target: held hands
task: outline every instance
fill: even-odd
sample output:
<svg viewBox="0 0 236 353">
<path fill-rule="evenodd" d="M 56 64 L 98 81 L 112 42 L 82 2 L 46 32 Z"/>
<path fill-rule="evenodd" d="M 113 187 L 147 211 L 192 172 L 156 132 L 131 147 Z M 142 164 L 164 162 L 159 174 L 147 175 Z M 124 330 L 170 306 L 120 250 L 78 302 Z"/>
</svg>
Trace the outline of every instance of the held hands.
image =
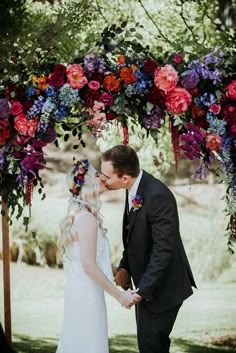
<svg viewBox="0 0 236 353">
<path fill-rule="evenodd" d="M 132 290 L 128 289 L 127 291 L 121 292 L 120 297 L 118 300 L 122 306 L 126 307 L 127 309 L 131 309 L 132 306 L 142 299 L 143 298 L 137 294 L 137 291 L 140 289 Z M 140 297 L 141 299 L 139 299 Z"/>
<path fill-rule="evenodd" d="M 118 268 L 114 276 L 116 285 L 122 287 L 126 292 L 122 292 L 122 300 L 124 300 L 124 304 L 121 303 L 121 301 L 120 301 L 121 305 L 129 309 L 138 302 L 142 300 L 144 298 L 138 294 L 137 293 L 139 289 L 133 290 L 132 287 L 131 278 L 127 270 L 120 268 Z M 128 304 L 127 300 L 131 300 Z"/>
<path fill-rule="evenodd" d="M 131 277 L 130 276 L 127 270 L 126 270 L 122 268 L 118 268 L 116 274 L 114 275 L 114 279 L 117 286 L 121 286 L 124 290 L 131 289 L 132 289 Z"/>
</svg>

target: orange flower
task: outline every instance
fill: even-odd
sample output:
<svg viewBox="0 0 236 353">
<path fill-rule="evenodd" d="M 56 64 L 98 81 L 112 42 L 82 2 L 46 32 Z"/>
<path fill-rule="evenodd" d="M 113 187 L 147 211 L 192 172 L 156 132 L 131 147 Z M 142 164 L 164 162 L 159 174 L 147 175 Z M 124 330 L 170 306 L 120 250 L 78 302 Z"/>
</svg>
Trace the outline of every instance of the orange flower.
<svg viewBox="0 0 236 353">
<path fill-rule="evenodd" d="M 120 64 L 124 64 L 126 61 L 125 57 L 123 55 L 119 55 L 117 58 L 117 62 Z"/>
<path fill-rule="evenodd" d="M 37 82 L 37 76 L 34 74 L 32 74 L 31 77 L 32 82 Z"/>
<path fill-rule="evenodd" d="M 137 81 L 137 77 L 133 74 L 132 70 L 127 67 L 123 67 L 119 72 L 119 73 L 121 80 L 123 80 L 127 85 Z"/>
<path fill-rule="evenodd" d="M 131 64 L 131 68 L 132 72 L 135 72 L 137 70 L 137 66 L 133 64 Z"/>
<path fill-rule="evenodd" d="M 220 150 L 222 140 L 220 136 L 216 134 L 212 133 L 211 133 L 207 135 L 205 140 L 205 144 L 208 149 L 212 151 L 219 151 L 219 148 Z"/>
<path fill-rule="evenodd" d="M 48 88 L 49 84 L 47 83 L 43 83 L 45 84 L 38 84 L 38 89 L 44 91 Z"/>
<path fill-rule="evenodd" d="M 42 77 L 39 77 L 37 81 L 39 85 L 44 84 L 45 84 L 47 80 L 45 76 L 40 76 Z"/>
<path fill-rule="evenodd" d="M 112 73 L 108 75 L 107 75 L 104 80 L 103 84 L 104 88 L 108 90 L 108 91 L 112 91 L 119 92 L 121 89 L 120 79 L 117 79 L 113 73 Z"/>
</svg>

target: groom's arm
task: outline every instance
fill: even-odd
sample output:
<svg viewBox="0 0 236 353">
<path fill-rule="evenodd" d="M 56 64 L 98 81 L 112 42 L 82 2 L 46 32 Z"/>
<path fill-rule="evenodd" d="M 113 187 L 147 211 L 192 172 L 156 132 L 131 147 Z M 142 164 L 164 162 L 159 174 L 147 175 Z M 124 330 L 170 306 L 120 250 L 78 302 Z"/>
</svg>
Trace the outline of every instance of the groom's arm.
<svg viewBox="0 0 236 353">
<path fill-rule="evenodd" d="M 176 235 L 178 231 L 179 224 L 178 223 L 178 217 L 176 203 L 174 197 L 171 193 L 163 191 L 158 195 L 152 197 L 149 203 L 148 214 L 148 221 L 150 222 L 152 241 L 153 239 L 153 245 L 149 261 L 145 271 L 142 276 L 137 287 L 139 288 L 138 294 L 147 300 L 152 300 L 155 291 L 165 277 L 175 249 L 176 239 Z"/>
<path fill-rule="evenodd" d="M 131 290 L 132 286 L 131 279 L 129 268 L 128 260 L 126 251 L 124 249 L 123 254 L 123 256 L 118 267 L 116 276 L 115 277 L 115 281 L 116 285 L 120 286 L 124 289 L 126 290 L 130 288 Z"/>
</svg>

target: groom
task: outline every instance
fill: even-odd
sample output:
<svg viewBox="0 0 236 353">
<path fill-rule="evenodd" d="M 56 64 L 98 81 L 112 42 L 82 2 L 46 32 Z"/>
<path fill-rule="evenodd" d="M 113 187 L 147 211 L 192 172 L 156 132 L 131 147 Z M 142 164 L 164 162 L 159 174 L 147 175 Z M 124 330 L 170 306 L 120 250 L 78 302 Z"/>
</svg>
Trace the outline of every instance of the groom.
<svg viewBox="0 0 236 353">
<path fill-rule="evenodd" d="M 196 286 L 180 236 L 178 214 L 175 198 L 171 192 L 163 183 L 146 172 L 140 169 L 137 154 L 132 148 L 122 145 L 118 145 L 103 153 L 101 167 L 103 181 L 108 189 L 112 190 L 126 188 L 126 202 L 123 220 L 123 239 L 124 251 L 115 278 L 116 284 L 121 286 L 125 289 L 131 288 L 131 277 L 138 291 L 136 298 L 136 315 L 138 344 L 140 353 L 169 353 L 170 343 L 169 337 L 178 313 L 183 301 L 193 293 L 192 286 Z"/>
</svg>

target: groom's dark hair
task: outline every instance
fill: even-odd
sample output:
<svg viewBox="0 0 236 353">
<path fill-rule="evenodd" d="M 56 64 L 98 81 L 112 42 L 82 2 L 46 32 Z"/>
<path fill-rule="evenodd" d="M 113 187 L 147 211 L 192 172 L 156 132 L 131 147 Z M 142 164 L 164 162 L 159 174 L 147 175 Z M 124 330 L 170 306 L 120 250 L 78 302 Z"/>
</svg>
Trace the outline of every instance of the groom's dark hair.
<svg viewBox="0 0 236 353">
<path fill-rule="evenodd" d="M 132 177 L 137 177 L 140 171 L 139 162 L 138 156 L 137 155 L 135 151 L 131 147 L 124 145 L 117 145 L 106 151 L 102 154 L 102 160 L 105 161 L 110 161 L 112 164 L 115 172 L 117 173 L 118 177 L 122 177 L 124 174 L 128 175 Z"/>
</svg>

